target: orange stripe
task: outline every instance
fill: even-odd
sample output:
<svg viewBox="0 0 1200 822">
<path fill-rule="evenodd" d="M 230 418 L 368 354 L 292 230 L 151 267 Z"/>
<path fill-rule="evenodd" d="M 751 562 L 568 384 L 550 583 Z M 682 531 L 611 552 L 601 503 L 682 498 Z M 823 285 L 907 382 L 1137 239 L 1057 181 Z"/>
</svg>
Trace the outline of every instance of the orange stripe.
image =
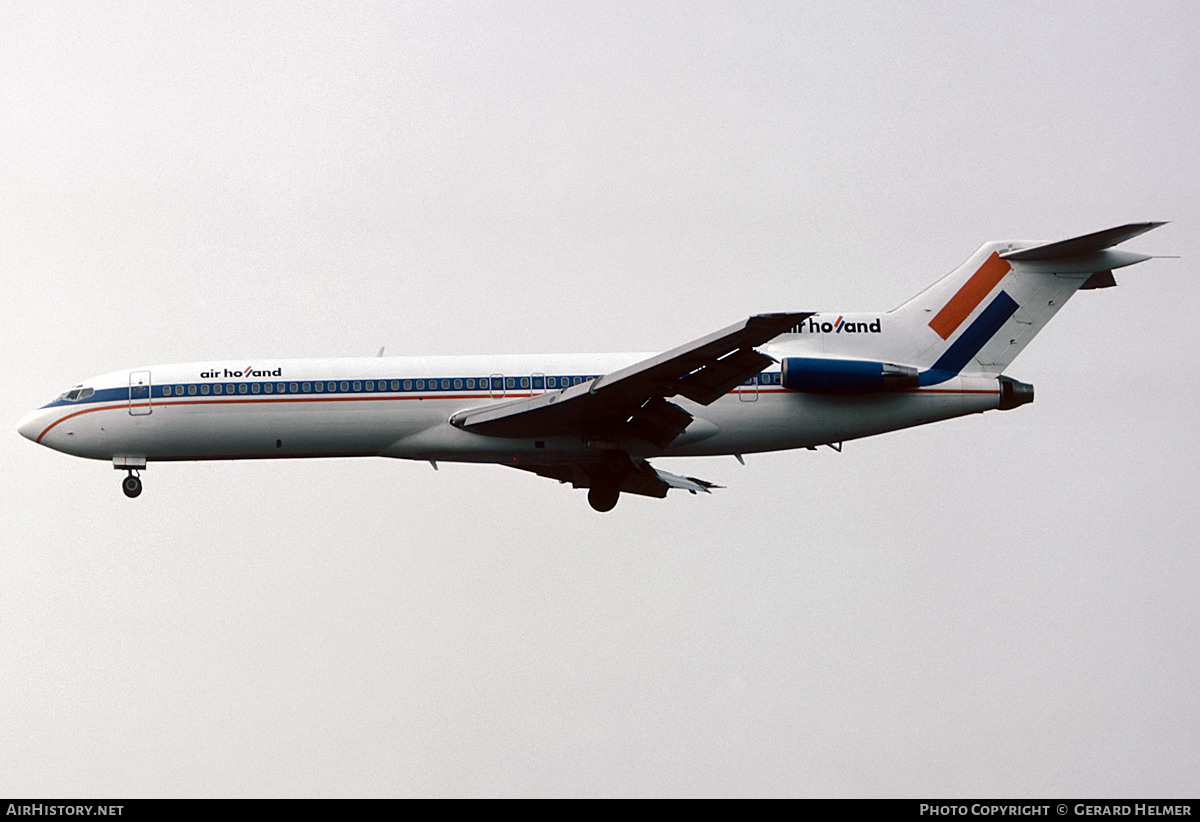
<svg viewBox="0 0 1200 822">
<path fill-rule="evenodd" d="M 351 397 L 325 396 L 241 398 L 235 399 L 163 400 L 153 403 L 155 407 L 219 404 L 235 404 L 299 402 L 392 401 L 413 401 L 427 399 L 513 399 L 530 398 L 533 394 L 511 394 L 498 398 L 487 395 L 460 395 L 442 397 L 406 396 L 359 396 Z M 82 415 L 100 411 L 127 410 L 128 404 L 122 403 L 115 405 L 106 405 L 82 409 L 67 414 L 51 423 L 38 436 L 34 442 L 40 443 L 47 433 L 65 421 Z M 945 394 L 1000 394 L 997 390 L 935 389 L 920 388 L 898 393 Z M 785 388 L 761 387 L 759 394 L 791 394 L 798 393 Z M 727 396 L 738 395 L 737 389 L 727 392 Z"/>
<path fill-rule="evenodd" d="M 40 443 L 43 437 L 52 429 L 61 423 L 69 419 L 85 414 L 100 411 L 127 408 L 126 404 L 111 406 L 102 406 L 83 409 L 66 415 L 47 426 L 36 438 L 35 442 Z"/>
<path fill-rule="evenodd" d="M 1011 267 L 1007 261 L 1000 258 L 998 253 L 993 253 L 938 313 L 928 325 L 945 340 L 949 338 L 953 333 L 1009 271 Z"/>
<path fill-rule="evenodd" d="M 156 408 L 166 406 L 186 406 L 216 404 L 253 404 L 297 402 L 400 401 L 418 401 L 428 399 L 516 399 L 532 397 L 532 394 L 518 394 L 514 393 L 499 397 L 478 394 L 474 395 L 454 394 L 447 396 L 379 396 L 369 395 L 348 397 L 336 395 L 324 396 L 307 395 L 302 397 L 265 397 L 257 398 L 249 397 L 232 399 L 160 400 L 148 405 L 134 406 Z M 126 410 L 129 406 L 123 402 L 116 405 L 106 405 L 82 409 L 65 415 L 51 423 L 40 433 L 35 441 L 39 443 L 51 429 L 68 420 L 82 415 L 99 411 L 118 410 Z"/>
</svg>

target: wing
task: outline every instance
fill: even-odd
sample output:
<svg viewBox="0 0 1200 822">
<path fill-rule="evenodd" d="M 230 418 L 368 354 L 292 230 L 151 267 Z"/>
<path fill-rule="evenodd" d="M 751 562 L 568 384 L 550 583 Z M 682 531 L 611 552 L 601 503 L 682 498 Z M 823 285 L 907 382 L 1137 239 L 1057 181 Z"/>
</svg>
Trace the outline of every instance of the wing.
<svg viewBox="0 0 1200 822">
<path fill-rule="evenodd" d="M 462 429 L 491 436 L 523 438 L 577 433 L 590 439 L 612 442 L 640 439 L 664 448 L 691 423 L 692 415 L 666 398 L 679 395 L 705 406 L 766 368 L 774 359 L 754 349 L 807 319 L 812 312 L 756 315 L 687 344 L 580 385 L 545 394 L 473 408 L 451 416 L 450 423 Z"/>
</svg>

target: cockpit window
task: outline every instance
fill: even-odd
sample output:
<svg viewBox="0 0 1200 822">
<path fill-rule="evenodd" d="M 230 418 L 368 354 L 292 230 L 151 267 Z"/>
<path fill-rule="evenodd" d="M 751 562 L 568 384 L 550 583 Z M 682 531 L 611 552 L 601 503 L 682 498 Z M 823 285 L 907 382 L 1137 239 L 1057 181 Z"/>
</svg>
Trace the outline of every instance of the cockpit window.
<svg viewBox="0 0 1200 822">
<path fill-rule="evenodd" d="M 60 395 L 59 399 L 69 402 L 77 402 L 89 398 L 94 394 L 94 390 L 90 387 L 76 386 Z"/>
</svg>

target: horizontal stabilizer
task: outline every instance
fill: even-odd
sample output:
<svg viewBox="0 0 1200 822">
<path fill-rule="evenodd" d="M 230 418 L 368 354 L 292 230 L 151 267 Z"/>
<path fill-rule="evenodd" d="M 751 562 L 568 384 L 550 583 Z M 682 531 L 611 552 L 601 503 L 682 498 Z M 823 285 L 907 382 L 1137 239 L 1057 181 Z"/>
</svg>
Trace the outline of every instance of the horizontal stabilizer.
<svg viewBox="0 0 1200 822">
<path fill-rule="evenodd" d="M 1061 241 L 1044 244 L 999 254 L 1003 259 L 1014 261 L 1032 261 L 1053 260 L 1084 255 L 1104 250 L 1166 224 L 1165 222 L 1146 222 L 1128 224 Z"/>
</svg>

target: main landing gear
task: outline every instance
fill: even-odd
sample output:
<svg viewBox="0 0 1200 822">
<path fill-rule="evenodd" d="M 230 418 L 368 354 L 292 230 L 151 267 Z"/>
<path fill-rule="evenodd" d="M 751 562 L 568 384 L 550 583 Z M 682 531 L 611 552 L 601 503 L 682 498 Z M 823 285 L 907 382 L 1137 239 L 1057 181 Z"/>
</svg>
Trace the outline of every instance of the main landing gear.
<svg viewBox="0 0 1200 822">
<path fill-rule="evenodd" d="M 632 461 L 626 453 L 618 450 L 605 451 L 602 461 L 589 470 L 590 486 L 588 492 L 588 502 L 596 512 L 607 512 L 612 510 L 619 500 L 622 485 L 634 468 Z"/>
<path fill-rule="evenodd" d="M 609 485 L 600 485 L 589 488 L 588 493 L 588 501 L 591 507 L 598 512 L 607 512 L 613 509 L 616 505 L 619 499 L 620 491 L 617 487 Z"/>
<path fill-rule="evenodd" d="M 142 483 L 137 472 L 131 469 L 129 474 L 122 482 L 122 489 L 125 495 L 130 498 L 135 498 L 141 494 L 142 490 Z"/>
</svg>

